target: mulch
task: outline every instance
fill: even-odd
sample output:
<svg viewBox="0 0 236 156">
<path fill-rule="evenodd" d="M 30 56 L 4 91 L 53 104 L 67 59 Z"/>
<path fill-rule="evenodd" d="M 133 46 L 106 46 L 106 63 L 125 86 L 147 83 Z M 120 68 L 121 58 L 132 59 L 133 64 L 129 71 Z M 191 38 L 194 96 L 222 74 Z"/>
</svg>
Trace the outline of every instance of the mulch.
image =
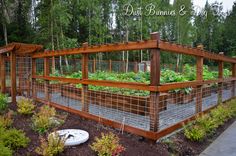
<svg viewBox="0 0 236 156">
<path fill-rule="evenodd" d="M 57 109 L 58 114 L 68 115 L 63 125 L 56 128 L 59 129 L 69 129 L 73 128 L 86 130 L 90 136 L 89 140 L 84 144 L 73 147 L 66 147 L 64 151 L 60 156 L 90 156 L 97 155 L 91 149 L 89 145 L 91 145 L 95 138 L 101 136 L 101 133 L 106 133 L 111 132 L 119 136 L 120 142 L 126 149 L 121 155 L 128 156 L 166 156 L 174 154 L 175 155 L 185 155 L 183 156 L 192 155 L 198 155 L 229 126 L 233 123 L 234 119 L 229 120 L 225 125 L 221 126 L 218 130 L 214 135 L 199 143 L 190 141 L 185 138 L 182 132 L 180 132 L 170 137 L 170 139 L 173 144 L 168 144 L 163 141 L 157 143 L 129 133 L 123 132 L 125 133 L 121 134 L 120 130 L 111 128 L 100 124 L 94 121 L 83 118 L 77 115 L 65 112 Z M 18 149 L 14 154 L 16 156 L 30 155 L 37 156 L 35 149 L 40 145 L 40 135 L 32 129 L 32 125 L 31 116 L 25 116 L 17 113 L 14 115 L 14 119 L 13 126 L 14 128 L 23 130 L 30 139 L 31 141 L 27 148 Z M 16 105 L 10 103 L 10 109 L 16 112 Z M 57 129 L 48 130 L 48 133 L 52 132 Z M 47 138 L 47 134 L 44 134 L 41 137 Z M 38 107 L 42 105 L 39 103 Z"/>
</svg>

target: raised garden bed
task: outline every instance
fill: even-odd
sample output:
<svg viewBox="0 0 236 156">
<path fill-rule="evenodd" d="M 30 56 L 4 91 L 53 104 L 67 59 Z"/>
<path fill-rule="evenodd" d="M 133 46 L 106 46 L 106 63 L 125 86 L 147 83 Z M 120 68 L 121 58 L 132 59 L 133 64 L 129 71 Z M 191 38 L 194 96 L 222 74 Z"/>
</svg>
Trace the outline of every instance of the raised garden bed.
<svg viewBox="0 0 236 156">
<path fill-rule="evenodd" d="M 150 103 L 150 97 L 148 96 L 140 97 L 142 96 L 135 96 L 116 94 L 103 91 L 97 91 L 89 90 L 88 93 L 88 101 L 94 104 L 103 106 L 116 109 L 141 115 L 149 115 L 149 110 L 148 110 Z M 61 88 L 61 96 L 62 96 L 78 100 L 82 101 L 81 100 L 81 88 L 77 88 L 73 85 L 62 85 Z M 161 111 L 166 110 L 167 104 L 167 100 L 168 94 L 166 93 L 161 93 L 160 96 L 159 110 Z"/>
</svg>

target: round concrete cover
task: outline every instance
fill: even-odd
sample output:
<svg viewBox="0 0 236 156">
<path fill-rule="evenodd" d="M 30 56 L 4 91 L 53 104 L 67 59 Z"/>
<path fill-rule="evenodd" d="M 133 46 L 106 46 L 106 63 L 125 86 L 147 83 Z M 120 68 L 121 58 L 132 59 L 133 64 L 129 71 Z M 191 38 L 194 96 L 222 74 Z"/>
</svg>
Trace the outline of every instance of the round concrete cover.
<svg viewBox="0 0 236 156">
<path fill-rule="evenodd" d="M 73 146 L 81 144 L 85 142 L 89 139 L 89 133 L 83 130 L 77 129 L 66 129 L 62 130 L 59 130 L 55 132 L 51 133 L 53 134 L 57 133 L 60 137 L 64 137 L 66 139 L 65 144 L 65 146 Z"/>
</svg>

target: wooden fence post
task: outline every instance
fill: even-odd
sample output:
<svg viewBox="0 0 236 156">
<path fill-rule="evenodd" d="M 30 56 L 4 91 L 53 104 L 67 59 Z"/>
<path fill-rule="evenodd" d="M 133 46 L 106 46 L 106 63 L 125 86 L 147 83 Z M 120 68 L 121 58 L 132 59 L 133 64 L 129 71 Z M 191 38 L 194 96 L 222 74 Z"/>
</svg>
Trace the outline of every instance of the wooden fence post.
<svg viewBox="0 0 236 156">
<path fill-rule="evenodd" d="M 49 80 L 44 80 L 44 87 L 45 99 L 50 105 L 50 97 L 49 84 L 50 86 Z M 49 58 L 45 57 L 44 60 L 44 77 L 49 76 L 50 72 L 49 62 Z"/>
<path fill-rule="evenodd" d="M 134 62 L 134 72 L 137 73 L 138 73 L 138 62 Z"/>
<path fill-rule="evenodd" d="M 144 72 L 148 71 L 147 70 L 147 64 L 148 63 L 144 62 Z"/>
<path fill-rule="evenodd" d="M 84 111 L 88 112 L 89 110 L 89 105 L 87 100 L 88 96 L 88 85 L 86 85 L 82 84 L 82 101 L 81 99 L 82 103 L 82 111 Z M 83 79 L 88 79 L 88 54 L 84 53 L 86 54 L 82 54 L 82 79 L 85 80 Z M 83 46 L 85 48 L 89 47 L 88 46 L 88 43 L 84 43 Z"/>
<path fill-rule="evenodd" d="M 236 94 L 235 95 L 236 90 L 235 92 L 236 84 L 236 80 L 233 80 L 232 83 L 232 99 Z M 236 78 L 236 64 L 232 64 L 232 77 L 235 78 Z"/>
<path fill-rule="evenodd" d="M 96 71 L 96 59 L 94 57 L 93 62 L 93 73 L 97 72 Z"/>
<path fill-rule="evenodd" d="M 109 72 L 112 72 L 112 62 L 110 58 L 109 63 Z"/>
<path fill-rule="evenodd" d="M 17 95 L 16 90 L 17 90 L 16 87 L 17 87 L 16 82 L 16 75 L 17 77 L 16 72 L 16 55 L 14 51 L 11 51 L 10 55 L 11 69 L 11 91 L 12 103 L 14 103 L 15 105 L 16 101 L 16 93 Z"/>
<path fill-rule="evenodd" d="M 123 60 L 122 63 L 122 70 L 125 74 L 126 70 L 126 61 Z"/>
<path fill-rule="evenodd" d="M 5 59 L 4 54 L 0 54 L 0 77 L 1 89 L 1 93 L 5 93 L 6 89 L 6 78 L 5 63 Z"/>
<path fill-rule="evenodd" d="M 150 130 L 155 132 L 158 131 L 159 127 L 159 97 L 160 93 L 158 92 L 150 92 L 150 106 L 149 110 L 150 118 Z M 150 81 L 150 85 L 152 86 L 156 86 L 160 85 L 160 49 L 151 49 L 150 54 L 151 58 Z M 151 39 L 153 40 L 157 40 L 157 45 L 158 45 L 160 38 L 160 37 L 159 33 L 152 33 L 151 35 Z"/>
<path fill-rule="evenodd" d="M 37 83 L 36 85 L 36 79 L 32 77 L 36 75 L 36 59 L 34 58 L 32 58 L 32 72 L 31 70 L 32 74 L 31 72 L 32 78 L 32 97 L 35 98 L 37 97 L 36 93 L 37 85 L 36 87 Z"/>
<path fill-rule="evenodd" d="M 200 86 L 197 86 L 196 97 L 196 105 L 195 112 L 198 113 L 202 111 L 202 93 L 203 95 L 202 90 L 202 85 L 198 85 Z M 203 81 L 203 62 L 204 58 L 202 57 L 197 57 L 197 64 L 196 69 L 197 67 L 196 72 L 197 72 L 196 75 L 196 80 L 199 81 Z"/>
<path fill-rule="evenodd" d="M 222 103 L 222 98 L 223 90 L 222 92 L 223 87 L 223 83 L 221 82 L 219 83 L 218 84 L 218 103 Z M 224 65 L 222 61 L 219 61 L 218 66 L 218 77 L 219 79 L 223 79 L 223 70 L 224 66 L 223 68 Z M 224 55 L 224 53 L 222 52 L 218 53 L 221 55 Z"/>
</svg>

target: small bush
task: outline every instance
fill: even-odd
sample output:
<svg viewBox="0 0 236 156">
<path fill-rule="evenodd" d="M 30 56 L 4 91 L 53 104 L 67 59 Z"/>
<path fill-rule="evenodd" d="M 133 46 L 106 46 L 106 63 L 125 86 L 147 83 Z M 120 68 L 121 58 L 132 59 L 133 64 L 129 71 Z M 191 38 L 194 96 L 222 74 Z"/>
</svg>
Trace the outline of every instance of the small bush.
<svg viewBox="0 0 236 156">
<path fill-rule="evenodd" d="M 192 141 L 199 141 L 204 140 L 202 139 L 206 136 L 206 132 L 204 128 L 200 126 L 194 125 L 195 126 L 191 126 L 191 128 L 188 127 L 184 129 L 184 133 L 185 137 L 191 140 Z"/>
<path fill-rule="evenodd" d="M 13 113 L 14 112 L 10 111 L 8 113 L 3 116 L 0 116 L 0 127 L 5 128 L 9 128 L 12 124 L 13 123 L 12 118 Z"/>
<path fill-rule="evenodd" d="M 0 156 L 12 156 L 12 152 L 13 153 L 11 149 L 7 147 L 4 146 L 3 143 L 0 143 Z"/>
<path fill-rule="evenodd" d="M 204 139 L 205 137 L 210 135 L 214 133 L 219 126 L 223 125 L 226 121 L 235 116 L 236 116 L 236 100 L 231 100 L 233 101 L 223 104 L 221 104 L 214 109 L 210 111 L 211 112 L 207 115 L 199 116 L 196 120 L 184 127 L 184 133 L 185 137 L 193 141 L 200 141 Z"/>
<path fill-rule="evenodd" d="M 33 104 L 33 100 L 25 98 L 22 98 L 18 100 L 17 102 L 17 106 L 18 106 L 17 110 L 20 114 L 29 115 L 27 114 L 32 114 L 35 107 L 34 102 Z"/>
<path fill-rule="evenodd" d="M 62 152 L 63 152 L 64 148 L 65 139 L 61 138 L 60 138 L 58 134 L 54 134 L 56 135 L 49 135 L 48 137 L 48 141 L 44 140 L 46 139 L 41 138 L 41 146 L 37 148 L 36 149 L 36 153 L 40 155 L 47 156 L 53 156 L 57 155 Z"/>
<path fill-rule="evenodd" d="M 8 97 L 4 94 L 0 93 L 0 111 L 1 113 L 6 110 L 6 109 L 8 105 Z"/>
<path fill-rule="evenodd" d="M 102 134 L 101 138 L 95 138 L 95 142 L 90 145 L 91 149 L 99 154 L 97 155 L 100 156 L 118 156 L 126 149 L 121 145 L 119 144 L 119 140 L 118 136 L 117 136 L 112 133 L 106 134 L 106 135 L 102 133 Z"/>
<path fill-rule="evenodd" d="M 13 150 L 17 149 L 21 147 L 26 147 L 28 145 L 29 141 L 30 141 L 28 137 L 26 137 L 24 132 L 20 130 L 14 129 L 9 129 L 11 130 L 6 130 L 4 133 L 0 134 L 0 139 L 3 143 L 4 146 L 8 147 Z"/>
<path fill-rule="evenodd" d="M 56 114 L 56 110 L 54 108 L 47 106 L 43 106 L 41 107 L 39 112 L 33 115 L 32 119 L 33 123 L 33 126 L 34 130 L 35 130 L 40 133 L 45 133 L 47 130 L 55 125 L 53 121 L 52 120 Z"/>
</svg>

